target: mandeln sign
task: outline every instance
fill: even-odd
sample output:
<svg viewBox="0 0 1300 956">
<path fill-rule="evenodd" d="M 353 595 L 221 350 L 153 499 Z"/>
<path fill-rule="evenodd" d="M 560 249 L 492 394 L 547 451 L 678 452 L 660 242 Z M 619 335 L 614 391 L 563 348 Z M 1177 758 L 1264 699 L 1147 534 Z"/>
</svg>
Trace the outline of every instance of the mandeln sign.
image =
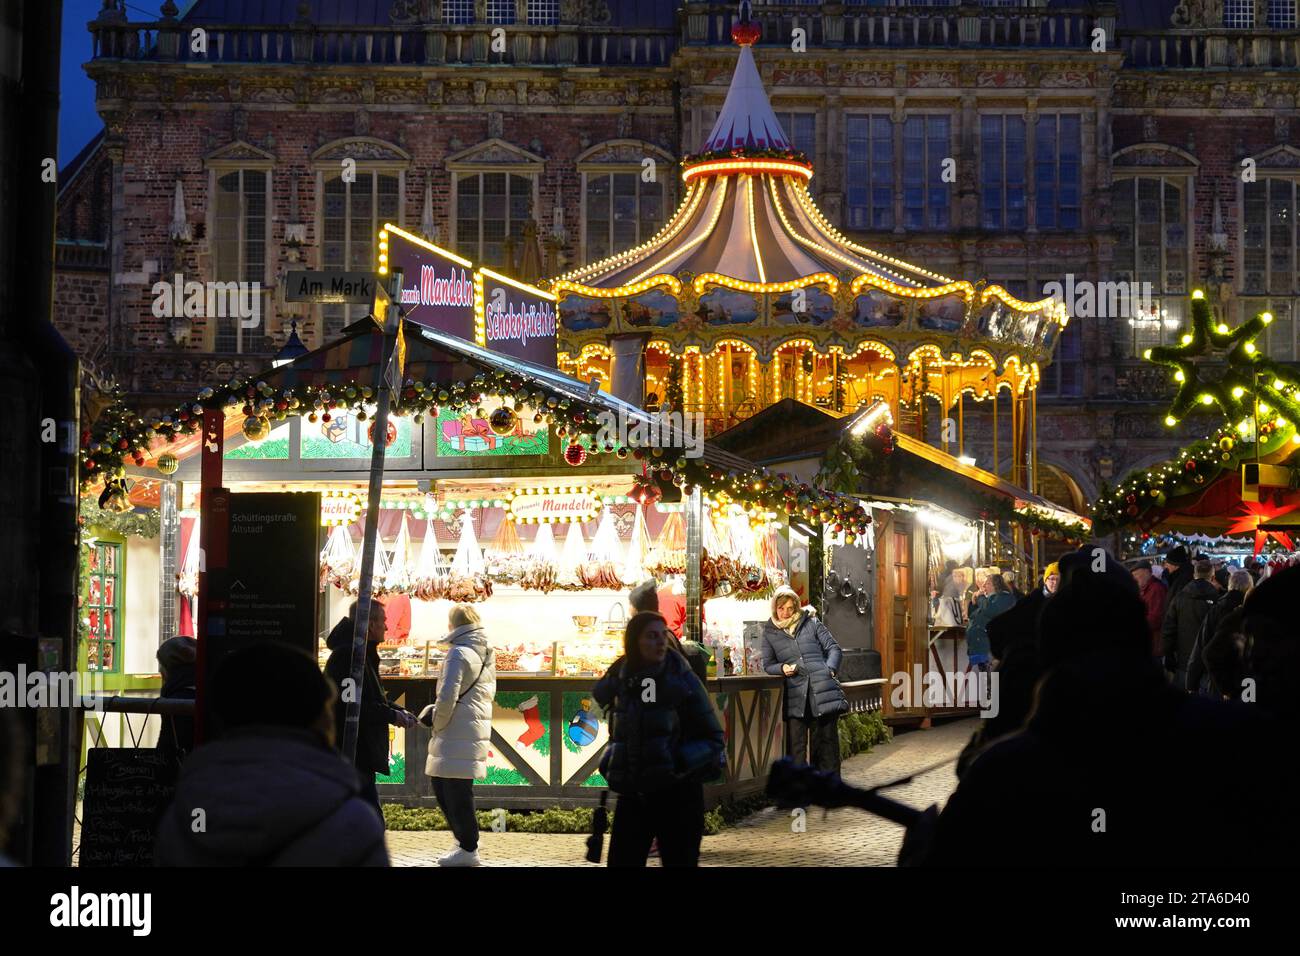
<svg viewBox="0 0 1300 956">
<path fill-rule="evenodd" d="M 409 321 L 471 341 L 475 340 L 473 263 L 387 225 L 380 239 L 387 242 L 387 267 L 390 273 L 399 269 L 403 272 L 400 303 Z"/>
</svg>

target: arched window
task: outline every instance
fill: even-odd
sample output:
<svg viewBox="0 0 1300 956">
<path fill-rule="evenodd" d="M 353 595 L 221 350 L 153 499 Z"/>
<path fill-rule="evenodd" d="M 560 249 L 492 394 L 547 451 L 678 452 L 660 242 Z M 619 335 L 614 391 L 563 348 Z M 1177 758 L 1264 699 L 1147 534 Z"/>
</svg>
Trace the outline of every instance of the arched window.
<svg viewBox="0 0 1300 956">
<path fill-rule="evenodd" d="M 325 180 L 323 193 L 321 243 L 321 268 L 326 271 L 356 271 L 369 272 L 375 269 L 375 244 L 378 230 L 384 223 L 398 221 L 401 202 L 397 172 L 358 171 L 353 182 L 345 182 L 341 173 Z M 323 341 L 331 341 L 345 326 L 366 316 L 370 307 L 362 305 L 323 305 L 321 309 Z"/>
</svg>

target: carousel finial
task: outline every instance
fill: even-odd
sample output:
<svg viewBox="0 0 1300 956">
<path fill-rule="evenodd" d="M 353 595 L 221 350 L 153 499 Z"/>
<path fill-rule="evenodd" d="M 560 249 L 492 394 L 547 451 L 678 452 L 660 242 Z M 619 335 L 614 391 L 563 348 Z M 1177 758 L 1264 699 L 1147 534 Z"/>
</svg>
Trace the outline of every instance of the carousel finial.
<svg viewBox="0 0 1300 956">
<path fill-rule="evenodd" d="M 737 19 L 733 25 L 731 32 L 733 42 L 740 46 L 753 46 L 761 37 L 761 28 L 752 18 L 751 3 L 747 0 L 741 0 Z"/>
</svg>

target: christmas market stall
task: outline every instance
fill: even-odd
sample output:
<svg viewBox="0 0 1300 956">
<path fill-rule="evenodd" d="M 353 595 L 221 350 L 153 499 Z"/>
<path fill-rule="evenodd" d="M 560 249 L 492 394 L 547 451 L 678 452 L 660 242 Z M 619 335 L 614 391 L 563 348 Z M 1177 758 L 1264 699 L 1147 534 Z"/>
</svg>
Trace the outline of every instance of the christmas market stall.
<svg viewBox="0 0 1300 956">
<path fill-rule="evenodd" d="M 1039 545 L 1051 540 L 1064 545 L 1087 536 L 1090 521 L 972 464 L 894 430 L 889 407 L 882 401 L 847 420 L 788 399 L 715 438 L 715 444 L 822 487 L 855 495 L 873 518 L 865 535 L 853 535 L 824 520 L 818 528 L 791 523 L 792 550 L 807 548 L 810 576 L 808 593 L 847 654 L 842 674 L 850 687 L 869 688 L 868 681 L 884 679 L 884 710 L 889 720 L 912 720 L 978 705 L 957 685 L 971 670 L 963 639 L 968 604 L 984 574 L 1002 573 L 1027 591 L 1037 581 Z M 1016 546 L 1019 540 L 1031 542 L 1028 549 Z"/>
<path fill-rule="evenodd" d="M 466 601 L 478 608 L 497 655 L 498 678 L 488 776 L 479 783 L 484 799 L 498 806 L 532 808 L 594 802 L 604 782 L 596 770 L 607 730 L 589 695 L 596 679 L 620 653 L 629 587 L 653 575 L 662 583 L 661 602 L 679 602 L 685 634 L 711 650 L 709 689 L 728 734 L 728 771 L 707 792 L 711 802 L 762 789 L 768 764 L 782 753 L 782 680 L 761 673 L 747 627 L 768 617 L 767 596 L 787 578 L 789 514 L 814 524 L 826 519 L 860 536 L 870 520 L 855 499 L 775 476 L 706 443 L 692 449 L 681 431 L 558 371 L 408 319 L 401 321 L 402 362 L 388 425 L 373 589 L 386 606 L 388 633 L 379 653 L 387 692 L 416 713 L 432 698 L 450 606 Z M 174 522 L 181 606 L 196 589 L 203 494 L 225 501 L 229 516 L 226 630 L 250 639 L 280 636 L 325 656 L 323 640 L 356 594 L 374 420 L 384 335 L 373 319 L 346 328 L 344 338 L 244 384 L 201 391 L 193 403 L 149 423 L 119 406 L 83 437 L 83 478 L 113 509 L 126 509 L 143 482 L 164 484 L 164 525 Z M 427 729 L 392 730 L 389 774 L 379 777 L 381 797 L 411 805 L 434 804 L 423 768 Z M 213 573 L 214 545 L 208 540 L 207 574 Z"/>
<path fill-rule="evenodd" d="M 1149 349 L 1146 358 L 1169 369 L 1177 391 L 1164 420 L 1171 429 L 1196 411 L 1218 416 L 1221 422 L 1168 459 L 1132 473 L 1102 493 L 1092 509 L 1099 533 L 1123 533 L 1126 553 L 1156 555 L 1177 545 L 1237 562 L 1257 556 L 1287 563 L 1296 552 L 1300 521 L 1300 371 L 1267 357 L 1257 342 L 1274 318 L 1266 311 L 1234 328 L 1216 320 L 1204 294 L 1197 290 L 1191 300 L 1192 325 L 1179 344 Z"/>
</svg>

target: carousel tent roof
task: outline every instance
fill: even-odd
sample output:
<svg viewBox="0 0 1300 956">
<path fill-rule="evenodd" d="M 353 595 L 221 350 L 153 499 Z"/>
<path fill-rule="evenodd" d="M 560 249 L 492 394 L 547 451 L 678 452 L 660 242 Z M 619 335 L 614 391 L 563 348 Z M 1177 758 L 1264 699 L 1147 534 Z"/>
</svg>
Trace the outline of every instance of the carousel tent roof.
<svg viewBox="0 0 1300 956">
<path fill-rule="evenodd" d="M 678 295 L 686 281 L 692 281 L 698 294 L 715 285 L 756 293 L 778 293 L 820 284 L 833 294 L 845 282 L 855 294 L 866 285 L 917 298 L 956 293 L 970 299 L 977 293 L 975 287 L 853 243 L 834 228 L 819 210 L 807 187 L 814 170 L 806 158 L 794 149 L 771 108 L 750 49 L 759 32 L 753 24 L 737 24 L 732 36 L 740 47 L 737 65 L 721 112 L 700 154 L 687 160 L 682 174 L 687 192 L 667 225 L 645 244 L 562 275 L 552 283 L 554 292 L 601 297 L 633 296 L 654 288 Z M 1046 306 L 1050 300 L 1034 304 L 1019 302 L 997 286 L 982 290 L 983 301 L 995 295 L 1011 306 L 1029 311 Z"/>
</svg>

